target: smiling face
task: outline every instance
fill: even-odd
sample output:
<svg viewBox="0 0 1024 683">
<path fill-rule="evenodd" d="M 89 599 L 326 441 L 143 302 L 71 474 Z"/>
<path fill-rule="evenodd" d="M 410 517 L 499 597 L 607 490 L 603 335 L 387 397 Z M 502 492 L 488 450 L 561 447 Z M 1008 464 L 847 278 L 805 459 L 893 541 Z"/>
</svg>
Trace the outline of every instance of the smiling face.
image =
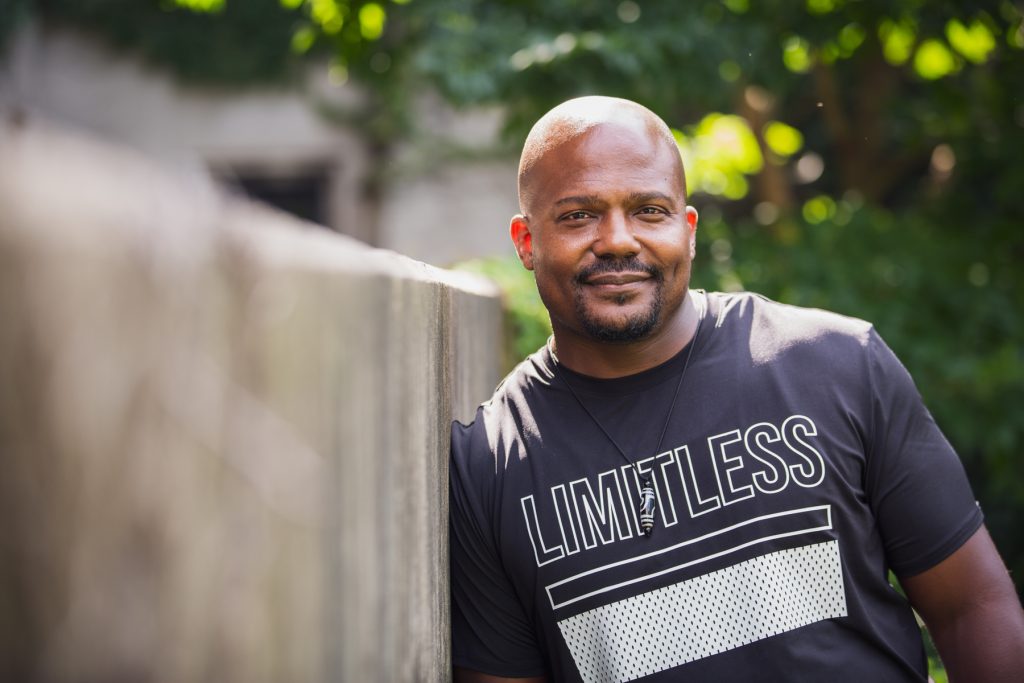
<svg viewBox="0 0 1024 683">
<path fill-rule="evenodd" d="M 549 312 L 558 346 L 578 340 L 617 343 L 639 342 L 663 331 L 669 322 L 677 320 L 688 289 L 696 226 L 696 211 L 686 206 L 682 166 L 677 148 L 654 130 L 647 119 L 637 116 L 630 120 L 599 123 L 545 148 L 531 163 L 520 184 L 523 214 L 512 219 L 511 233 L 523 265 L 534 272 L 540 295 Z"/>
</svg>

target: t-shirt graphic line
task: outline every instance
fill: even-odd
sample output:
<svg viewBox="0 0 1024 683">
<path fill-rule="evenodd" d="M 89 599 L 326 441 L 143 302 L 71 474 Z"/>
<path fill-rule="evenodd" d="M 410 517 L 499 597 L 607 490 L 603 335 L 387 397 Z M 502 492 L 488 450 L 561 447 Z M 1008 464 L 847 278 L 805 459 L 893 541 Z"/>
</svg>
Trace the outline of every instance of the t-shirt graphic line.
<svg viewBox="0 0 1024 683">
<path fill-rule="evenodd" d="M 668 547 L 591 569 L 548 585 L 546 590 L 553 609 L 562 608 L 587 598 L 646 580 L 662 576 L 772 540 L 832 529 L 831 505 L 821 505 L 762 515 Z M 670 554 L 678 562 L 667 568 L 654 572 L 638 574 L 609 585 L 602 585 L 602 573 L 658 555 Z M 616 573 L 616 578 L 623 579 L 622 571 Z"/>
</svg>

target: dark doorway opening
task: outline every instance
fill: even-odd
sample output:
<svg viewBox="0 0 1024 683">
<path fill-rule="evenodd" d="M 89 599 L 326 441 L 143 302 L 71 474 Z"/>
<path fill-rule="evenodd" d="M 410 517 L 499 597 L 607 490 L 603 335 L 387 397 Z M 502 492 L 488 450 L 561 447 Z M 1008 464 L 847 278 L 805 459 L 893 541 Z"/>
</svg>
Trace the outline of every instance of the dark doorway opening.
<svg viewBox="0 0 1024 683">
<path fill-rule="evenodd" d="M 330 228 L 329 203 L 330 173 L 326 166 L 304 168 L 285 173 L 262 169 L 234 169 L 228 172 L 217 174 L 223 184 L 232 192 L 270 205 L 301 218 Z"/>
</svg>

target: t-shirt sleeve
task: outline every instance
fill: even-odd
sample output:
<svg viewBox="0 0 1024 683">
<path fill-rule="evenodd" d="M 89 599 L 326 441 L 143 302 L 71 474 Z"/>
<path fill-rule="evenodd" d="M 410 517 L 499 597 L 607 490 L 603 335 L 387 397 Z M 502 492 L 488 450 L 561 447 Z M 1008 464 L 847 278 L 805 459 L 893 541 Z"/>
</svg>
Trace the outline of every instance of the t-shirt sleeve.
<svg viewBox="0 0 1024 683">
<path fill-rule="evenodd" d="M 962 463 L 925 406 L 908 372 L 873 329 L 868 342 L 870 384 L 872 389 L 871 424 L 866 485 L 871 504 L 877 519 L 890 567 L 898 576 L 912 576 L 931 568 L 949 556 L 973 535 L 982 524 L 983 517 L 970 488 Z"/>
<path fill-rule="evenodd" d="M 495 478 L 494 459 L 486 448 L 486 438 L 480 438 L 483 429 L 478 415 L 477 425 L 466 428 L 455 422 L 452 431 L 452 455 L 450 463 L 450 536 L 452 657 L 453 665 L 497 676 L 524 677 L 543 675 L 545 670 L 533 627 L 503 565 L 494 536 L 493 501 L 483 500 L 481 477 Z"/>
</svg>

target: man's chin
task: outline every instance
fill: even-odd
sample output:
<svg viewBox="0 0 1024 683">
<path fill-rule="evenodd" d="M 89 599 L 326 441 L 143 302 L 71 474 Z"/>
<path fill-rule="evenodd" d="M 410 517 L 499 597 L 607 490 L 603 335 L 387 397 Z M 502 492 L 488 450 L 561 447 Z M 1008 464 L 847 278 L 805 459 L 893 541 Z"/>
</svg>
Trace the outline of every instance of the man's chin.
<svg viewBox="0 0 1024 683">
<path fill-rule="evenodd" d="M 583 317 L 582 321 L 584 329 L 591 338 L 599 341 L 611 343 L 629 343 L 643 340 L 652 334 L 658 322 L 658 316 L 657 311 L 648 311 L 631 316 L 604 317 L 590 316 Z"/>
</svg>

